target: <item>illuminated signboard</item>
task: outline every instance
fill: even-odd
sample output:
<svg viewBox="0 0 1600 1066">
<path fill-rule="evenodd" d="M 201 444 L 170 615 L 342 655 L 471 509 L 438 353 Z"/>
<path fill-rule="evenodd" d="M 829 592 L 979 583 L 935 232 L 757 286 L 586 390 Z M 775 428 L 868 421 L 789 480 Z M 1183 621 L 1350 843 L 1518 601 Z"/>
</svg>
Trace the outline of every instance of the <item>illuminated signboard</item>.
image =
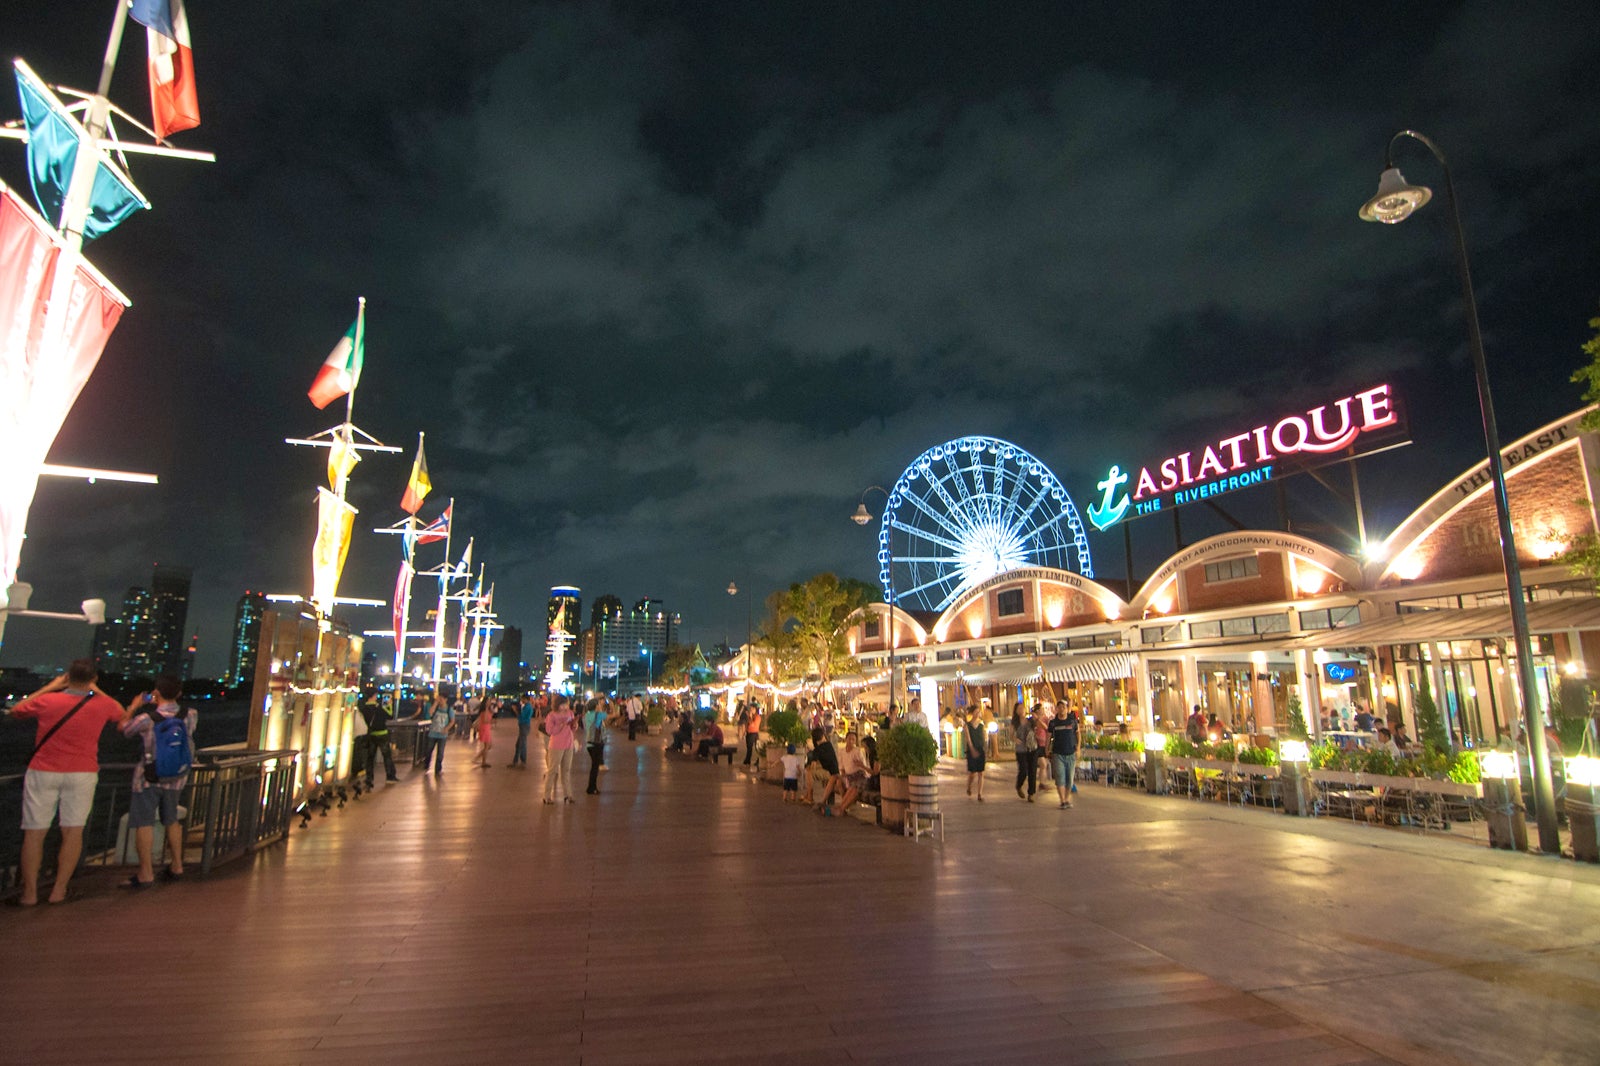
<svg viewBox="0 0 1600 1066">
<path fill-rule="evenodd" d="M 1125 520 L 1153 514 L 1243 488 L 1260 485 L 1314 467 L 1345 460 L 1407 442 L 1404 419 L 1390 386 L 1385 384 L 1211 442 L 1128 472 L 1115 464 L 1097 485 L 1100 500 L 1085 511 L 1093 527 L 1103 531 Z"/>
<path fill-rule="evenodd" d="M 1336 684 L 1344 684 L 1356 681 L 1360 673 L 1360 665 L 1355 662 L 1346 661 L 1344 662 L 1330 662 L 1323 664 L 1323 673 L 1327 681 Z"/>
</svg>

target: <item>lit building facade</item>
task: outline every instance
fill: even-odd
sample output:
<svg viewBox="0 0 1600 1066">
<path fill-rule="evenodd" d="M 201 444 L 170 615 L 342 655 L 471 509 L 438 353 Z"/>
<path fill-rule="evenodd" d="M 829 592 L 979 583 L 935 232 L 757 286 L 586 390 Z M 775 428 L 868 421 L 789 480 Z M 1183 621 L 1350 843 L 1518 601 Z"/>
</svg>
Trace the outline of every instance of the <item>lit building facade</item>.
<svg viewBox="0 0 1600 1066">
<path fill-rule="evenodd" d="M 664 601 L 648 597 L 637 601 L 631 610 L 624 610 L 616 596 L 604 596 L 596 604 L 606 603 L 610 609 L 604 615 L 598 611 L 580 640 L 581 660 L 594 687 L 605 689 L 616 687 L 628 664 L 636 664 L 625 671 L 635 677 L 643 688 L 646 677 L 658 674 L 667 650 L 676 644 L 682 617 L 666 609 Z"/>
<path fill-rule="evenodd" d="M 887 701 L 888 651 L 892 645 L 903 670 L 896 693 L 919 697 L 929 718 L 976 710 L 1005 734 L 1014 701 L 1066 700 L 1100 725 L 1134 732 L 1179 729 L 1195 705 L 1233 732 L 1273 737 L 1286 726 L 1294 700 L 1315 736 L 1347 728 L 1360 705 L 1417 733 L 1416 711 L 1425 691 L 1436 703 L 1455 744 L 1484 747 L 1515 735 L 1520 725 L 1517 666 L 1486 460 L 1444 485 L 1363 559 L 1293 532 L 1245 529 L 1209 537 L 1172 555 L 1128 598 L 1086 576 L 1053 567 L 1013 568 L 969 589 L 934 617 L 874 604 L 851 620 L 848 636 L 851 652 L 867 665 L 870 684 L 850 692 L 871 703 Z M 1600 601 L 1593 582 L 1554 561 L 1569 540 L 1597 530 L 1595 485 L 1600 483 L 1600 435 L 1582 430 L 1580 410 L 1506 447 L 1507 483 L 1542 706 L 1578 714 L 1587 710 L 1587 677 L 1600 667 Z"/>
<path fill-rule="evenodd" d="M 544 662 L 546 677 L 555 672 L 554 654 L 555 642 L 549 638 L 556 631 L 559 619 L 560 629 L 572 639 L 565 641 L 562 668 L 571 672 L 572 648 L 581 630 L 581 591 L 578 587 L 561 585 L 551 588 L 547 612 L 547 638 Z"/>
</svg>

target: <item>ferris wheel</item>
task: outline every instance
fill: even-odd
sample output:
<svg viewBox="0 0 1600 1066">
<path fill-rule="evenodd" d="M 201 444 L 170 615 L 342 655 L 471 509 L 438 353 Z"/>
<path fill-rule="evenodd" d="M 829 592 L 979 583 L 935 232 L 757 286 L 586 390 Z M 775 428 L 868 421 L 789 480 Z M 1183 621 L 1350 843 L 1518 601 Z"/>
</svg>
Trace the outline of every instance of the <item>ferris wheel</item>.
<svg viewBox="0 0 1600 1066">
<path fill-rule="evenodd" d="M 1093 571 L 1085 528 L 1072 501 L 1052 472 L 1036 457 L 1016 445 L 992 437 L 968 436 L 928 449 L 908 466 L 890 492 L 880 525 L 878 561 L 886 598 L 934 612 L 944 611 L 964 591 L 1002 572 L 1030 565 L 1060 567 L 1092 578 Z"/>
</svg>

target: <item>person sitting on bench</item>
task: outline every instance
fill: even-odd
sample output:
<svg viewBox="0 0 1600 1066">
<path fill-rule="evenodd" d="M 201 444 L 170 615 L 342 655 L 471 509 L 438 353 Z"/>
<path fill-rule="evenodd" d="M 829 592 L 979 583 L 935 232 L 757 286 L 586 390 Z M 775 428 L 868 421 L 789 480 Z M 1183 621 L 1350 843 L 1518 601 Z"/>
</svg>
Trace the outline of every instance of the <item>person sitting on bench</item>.
<svg viewBox="0 0 1600 1066">
<path fill-rule="evenodd" d="M 724 735 L 714 716 L 708 723 L 707 729 L 700 739 L 696 752 L 696 758 L 704 759 L 720 751 L 724 744 Z"/>
<path fill-rule="evenodd" d="M 860 795 L 869 778 L 871 769 L 855 732 L 851 732 L 846 738 L 845 747 L 839 758 L 839 772 L 831 778 L 821 800 L 816 806 L 817 811 L 827 816 L 833 813 L 828 804 L 830 797 L 836 793 L 843 794 L 839 806 L 840 812 L 847 811 Z"/>
<path fill-rule="evenodd" d="M 666 750 L 670 752 L 686 752 L 693 735 L 693 721 L 692 714 L 686 709 L 679 717 L 676 729 L 672 735 L 672 742 Z"/>
<path fill-rule="evenodd" d="M 813 748 L 806 760 L 807 774 L 807 788 L 803 801 L 808 803 L 812 802 L 816 785 L 821 782 L 825 787 L 831 787 L 834 777 L 839 773 L 839 764 L 836 752 L 831 741 L 830 734 L 820 726 L 812 729 Z"/>
</svg>

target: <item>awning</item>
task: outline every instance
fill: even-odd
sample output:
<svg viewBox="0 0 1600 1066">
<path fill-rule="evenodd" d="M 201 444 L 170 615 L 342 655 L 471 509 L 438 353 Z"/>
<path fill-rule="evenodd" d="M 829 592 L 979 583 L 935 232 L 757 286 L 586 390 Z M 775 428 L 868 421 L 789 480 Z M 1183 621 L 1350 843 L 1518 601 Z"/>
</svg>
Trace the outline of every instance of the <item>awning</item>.
<svg viewBox="0 0 1600 1066">
<path fill-rule="evenodd" d="M 1137 661 L 1137 656 L 1131 653 L 1072 656 L 1059 656 L 1046 660 L 1043 665 L 1044 675 L 1047 680 L 1058 683 L 1107 681 L 1132 677 Z"/>
<path fill-rule="evenodd" d="M 1318 648 L 1373 647 L 1400 644 L 1431 643 L 1475 639 L 1509 638 L 1513 635 L 1509 605 L 1476 608 L 1424 610 L 1377 619 L 1352 626 L 1306 633 L 1285 645 L 1290 647 Z M 1575 596 L 1529 603 L 1526 610 L 1530 633 L 1541 634 L 1578 630 L 1600 630 L 1600 597 Z"/>
<path fill-rule="evenodd" d="M 915 671 L 920 679 L 926 681 L 947 682 L 955 680 L 959 675 L 974 665 L 966 661 L 948 661 L 915 667 Z"/>
<path fill-rule="evenodd" d="M 999 684 L 1038 680 L 1041 676 L 1041 667 L 1038 661 L 1030 657 L 1024 657 L 1015 659 L 971 665 L 963 672 L 962 679 L 968 684 Z"/>
</svg>

